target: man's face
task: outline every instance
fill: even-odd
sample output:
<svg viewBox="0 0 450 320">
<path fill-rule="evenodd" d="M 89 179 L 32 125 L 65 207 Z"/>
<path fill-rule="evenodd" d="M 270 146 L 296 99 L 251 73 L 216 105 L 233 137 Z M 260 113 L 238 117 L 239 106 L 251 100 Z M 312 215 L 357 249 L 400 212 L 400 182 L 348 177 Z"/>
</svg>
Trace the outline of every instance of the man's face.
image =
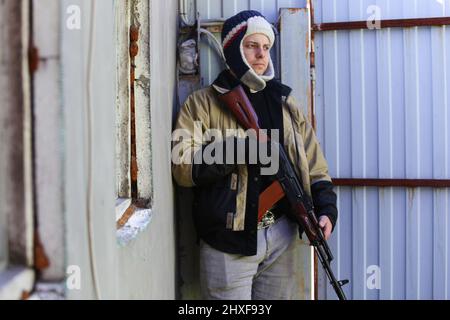
<svg viewBox="0 0 450 320">
<path fill-rule="evenodd" d="M 270 58 L 270 43 L 269 39 L 266 35 L 257 33 L 246 37 L 243 43 L 243 49 L 245 57 L 248 63 L 252 68 L 258 75 L 263 75 L 265 72 L 267 70 Z"/>
</svg>

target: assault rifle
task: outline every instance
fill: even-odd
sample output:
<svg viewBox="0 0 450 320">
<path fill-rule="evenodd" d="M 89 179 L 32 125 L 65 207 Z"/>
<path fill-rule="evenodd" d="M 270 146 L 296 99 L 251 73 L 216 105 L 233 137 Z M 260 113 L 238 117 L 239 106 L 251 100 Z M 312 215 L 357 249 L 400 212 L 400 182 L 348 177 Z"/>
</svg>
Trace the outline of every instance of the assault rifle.
<svg viewBox="0 0 450 320">
<path fill-rule="evenodd" d="M 286 213 L 292 218 L 302 227 L 315 251 L 321 263 L 332 286 L 340 300 L 347 300 L 341 287 L 349 282 L 348 280 L 337 281 L 335 277 L 330 265 L 333 258 L 331 251 L 325 239 L 315 214 L 312 200 L 304 190 L 283 147 L 279 144 L 279 169 L 275 176 L 275 181 L 260 195 L 260 199 L 258 213 L 259 218 L 279 200 L 285 196 L 293 209 Z M 236 118 L 240 125 L 247 129 L 254 129 L 257 133 L 257 138 L 259 142 L 270 142 L 270 138 L 260 132 L 258 122 L 257 116 L 243 88 L 239 85 L 232 90 L 224 94 L 219 94 L 219 99 L 224 102 Z"/>
</svg>

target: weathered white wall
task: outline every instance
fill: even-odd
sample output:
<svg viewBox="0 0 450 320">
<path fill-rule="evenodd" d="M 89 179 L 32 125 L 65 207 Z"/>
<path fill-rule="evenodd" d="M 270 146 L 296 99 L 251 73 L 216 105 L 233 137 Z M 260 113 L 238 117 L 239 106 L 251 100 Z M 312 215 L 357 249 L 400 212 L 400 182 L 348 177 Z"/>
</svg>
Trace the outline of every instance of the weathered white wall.
<svg viewBox="0 0 450 320">
<path fill-rule="evenodd" d="M 130 173 L 130 163 L 131 155 L 129 146 L 130 136 L 130 80 L 130 56 L 129 52 L 130 38 L 129 34 L 130 26 L 130 0 L 123 0 L 116 3 L 116 42 L 117 65 L 116 66 L 117 95 L 116 100 L 116 133 L 117 137 L 116 142 L 116 193 L 119 198 L 131 198 L 131 193 L 130 182 L 131 178 Z"/>
<path fill-rule="evenodd" d="M 30 95 L 27 62 L 27 50 L 28 22 L 27 18 L 28 2 L 8 0 L 0 2 L 0 62 L 0 267 L 5 267 L 6 260 L 11 264 L 31 266 L 32 262 L 32 238 L 33 232 L 31 178 L 31 120 L 29 99 Z"/>
<path fill-rule="evenodd" d="M 23 293 L 31 291 L 34 281 L 34 272 L 31 268 L 33 261 L 33 196 L 32 191 L 31 124 L 30 79 L 28 70 L 29 4 L 28 0 L 17 1 L 13 0 L 0 1 L 0 149 L 0 299 L 20 299 Z"/>
<path fill-rule="evenodd" d="M 115 154 L 114 150 L 115 142 L 115 57 L 114 1 L 61 0 L 60 14 L 63 18 L 60 25 L 61 33 L 62 94 L 64 125 L 64 206 L 66 225 L 66 262 L 68 266 L 76 266 L 81 272 L 81 289 L 68 290 L 67 297 L 88 299 L 95 298 L 116 298 L 117 262 L 115 235 L 115 195 L 114 172 Z M 65 12 L 70 5 L 79 6 L 81 15 L 81 29 L 67 29 L 66 22 L 70 15 Z"/>
<path fill-rule="evenodd" d="M 77 265 L 81 271 L 81 290 L 68 290 L 68 298 L 175 299 L 175 240 L 172 180 L 170 169 L 170 138 L 175 89 L 175 69 L 177 1 L 150 1 L 150 17 L 140 17 L 150 24 L 149 52 L 150 56 L 150 78 L 149 87 L 141 86 L 142 94 L 150 96 L 151 122 L 152 179 L 154 184 L 152 208 L 153 217 L 149 225 L 125 246 L 118 246 L 116 236 L 115 213 L 116 186 L 115 181 L 115 137 L 116 67 L 116 56 L 115 1 L 63 0 L 61 4 L 60 13 L 64 18 L 60 26 L 62 31 L 61 50 L 64 123 L 64 188 L 67 254 L 67 265 Z M 80 30 L 70 30 L 65 27 L 68 5 L 77 5 L 81 7 L 82 23 Z"/>
<path fill-rule="evenodd" d="M 177 1 L 173 0 L 167 1 L 150 1 L 150 90 L 151 127 L 153 198 L 152 206 L 153 218 L 147 229 L 125 247 L 119 249 L 119 298 L 175 299 L 176 284 L 175 263 L 176 250 L 175 241 L 173 195 L 173 187 L 170 168 L 170 163 L 172 111 L 175 100 L 175 73 L 177 22 Z"/>
<path fill-rule="evenodd" d="M 65 274 L 64 259 L 64 226 L 62 197 L 63 193 L 62 159 L 62 116 L 60 82 L 60 74 L 61 70 L 60 61 L 59 29 L 60 21 L 60 2 L 52 0 L 33 0 L 33 32 L 34 44 L 38 48 L 40 57 L 39 66 L 34 76 L 33 84 L 34 94 L 33 108 L 34 126 L 36 194 L 36 210 L 38 231 L 42 246 L 50 265 L 41 272 L 41 279 L 48 281 L 59 281 L 63 279 Z"/>
</svg>

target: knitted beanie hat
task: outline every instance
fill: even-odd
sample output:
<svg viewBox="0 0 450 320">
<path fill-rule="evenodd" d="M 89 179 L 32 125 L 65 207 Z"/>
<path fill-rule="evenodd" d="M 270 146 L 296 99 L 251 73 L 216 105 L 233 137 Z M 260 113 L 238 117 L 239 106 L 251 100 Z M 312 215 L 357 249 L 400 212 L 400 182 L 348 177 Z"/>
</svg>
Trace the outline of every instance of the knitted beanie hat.
<svg viewBox="0 0 450 320">
<path fill-rule="evenodd" d="M 269 65 L 264 75 L 259 76 L 252 68 L 246 60 L 243 49 L 243 41 L 245 37 L 257 33 L 261 33 L 269 37 L 270 49 L 273 45 L 276 38 L 271 25 L 260 12 L 248 10 L 239 13 L 225 21 L 222 31 L 222 44 L 225 57 L 228 66 L 239 79 L 243 83 L 255 92 L 265 89 L 266 82 L 274 78 L 274 69 L 271 57 L 269 55 Z"/>
</svg>

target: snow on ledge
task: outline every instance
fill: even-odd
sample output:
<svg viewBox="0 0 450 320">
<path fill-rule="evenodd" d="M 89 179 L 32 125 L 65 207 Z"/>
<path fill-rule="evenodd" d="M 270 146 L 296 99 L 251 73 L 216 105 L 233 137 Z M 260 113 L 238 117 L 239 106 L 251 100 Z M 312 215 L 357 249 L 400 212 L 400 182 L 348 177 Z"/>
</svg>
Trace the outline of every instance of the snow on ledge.
<svg viewBox="0 0 450 320">
<path fill-rule="evenodd" d="M 152 209 L 137 209 L 122 228 L 118 229 L 116 233 L 117 241 L 119 245 L 124 246 L 128 244 L 132 240 L 136 238 L 138 234 L 146 228 L 150 222 L 152 217 Z"/>
<path fill-rule="evenodd" d="M 35 275 L 33 270 L 29 268 L 23 267 L 11 267 L 7 269 L 0 272 L 0 300 L 12 300 L 21 299 L 24 292 L 30 292 L 32 288 L 35 279 Z"/>
<path fill-rule="evenodd" d="M 36 285 L 35 292 L 27 300 L 65 300 L 65 282 L 52 283 L 38 282 Z"/>
</svg>

